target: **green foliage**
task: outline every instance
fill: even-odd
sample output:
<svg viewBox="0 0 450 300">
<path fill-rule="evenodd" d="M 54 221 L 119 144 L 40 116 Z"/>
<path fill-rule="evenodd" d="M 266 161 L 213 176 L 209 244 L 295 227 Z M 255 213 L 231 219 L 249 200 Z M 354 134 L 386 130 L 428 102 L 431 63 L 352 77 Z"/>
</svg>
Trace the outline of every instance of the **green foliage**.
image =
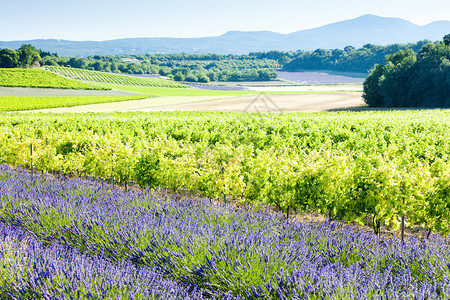
<svg viewBox="0 0 450 300">
<path fill-rule="evenodd" d="M 40 55 L 40 51 L 31 45 L 24 44 L 16 51 L 9 49 L 0 49 L 0 68 L 15 68 L 19 67 L 26 68 L 35 66 L 39 66 L 38 64 L 41 59 Z"/>
<path fill-rule="evenodd" d="M 17 66 L 18 66 L 19 57 L 16 51 L 4 48 L 6 49 L 0 49 L 0 67 L 3 68 L 13 68 Z"/>
<path fill-rule="evenodd" d="M 148 186 L 153 188 L 158 186 L 158 181 L 156 175 L 160 168 L 159 166 L 160 160 L 158 153 L 149 153 L 149 154 L 142 156 L 138 161 L 135 167 L 135 171 L 138 184 L 141 186 Z"/>
<path fill-rule="evenodd" d="M 39 50 L 37 50 L 34 46 L 26 44 L 28 45 L 23 45 L 18 49 L 17 53 L 19 57 L 18 63 L 18 67 L 22 67 L 23 68 L 34 66 L 38 63 L 41 58 L 39 54 Z"/>
<path fill-rule="evenodd" d="M 41 69 L 0 69 L 0 86 L 15 87 L 24 87 L 47 88 L 73 89 L 94 90 L 104 90 L 108 88 L 95 86 L 69 79 L 63 77 Z"/>
<path fill-rule="evenodd" d="M 423 46 L 417 54 L 411 49 L 401 50 L 394 54 L 386 56 L 385 62 L 384 66 L 377 65 L 364 83 L 364 101 L 371 106 L 398 107 L 450 107 L 450 47 L 445 42 L 430 43 Z"/>
<path fill-rule="evenodd" d="M 450 46 L 450 34 L 446 34 L 448 35 L 444 36 L 443 40 L 445 45 L 448 46 Z"/>
<path fill-rule="evenodd" d="M 344 50 L 338 49 L 331 50 L 319 49 L 312 51 L 306 51 L 288 52 L 284 54 L 290 58 L 288 63 L 284 64 L 283 69 L 288 70 L 326 70 L 346 72 L 368 73 L 376 64 L 383 64 L 385 56 L 394 54 L 400 50 L 412 49 L 417 52 L 424 45 L 430 41 L 421 41 L 417 43 L 404 45 L 396 44 L 386 46 L 382 46 L 367 44 L 359 49 L 349 46 L 345 47 Z M 269 51 L 266 56 L 264 53 L 256 53 L 258 58 L 272 57 Z"/>
<path fill-rule="evenodd" d="M 399 111 L 385 112 L 309 114 L 273 114 L 264 118 L 263 123 L 256 115 L 215 113 L 179 112 L 66 115 L 36 115 L 6 114 L 0 115 L 0 161 L 14 165 L 27 165 L 29 161 L 29 143 L 34 145 L 34 166 L 39 169 L 71 171 L 103 177 L 114 177 L 123 182 L 135 181 L 144 186 L 169 188 L 173 190 L 188 189 L 207 197 L 221 198 L 224 193 L 229 198 L 249 204 L 268 204 L 277 206 L 286 213 L 290 209 L 302 211 L 316 210 L 334 219 L 362 222 L 367 217 L 373 218 L 375 232 L 382 223 L 397 227 L 402 214 L 407 215 L 409 224 L 421 224 L 434 231 L 448 232 L 449 194 L 450 114 L 446 111 Z"/>
<path fill-rule="evenodd" d="M 381 77 L 384 73 L 384 66 L 377 64 L 364 82 L 363 85 L 363 97 L 365 101 L 369 106 L 374 107 L 380 107 L 384 105 L 383 96 L 380 85 Z"/>
<path fill-rule="evenodd" d="M 127 55 L 105 56 L 98 56 L 83 58 L 78 57 L 74 58 L 67 58 L 50 55 L 41 60 L 41 64 L 47 66 L 55 66 L 68 67 L 99 71 L 132 74 L 158 74 L 179 81 L 197 82 L 206 83 L 210 81 L 251 81 L 274 80 L 278 77 L 274 70 L 280 67 L 279 63 L 273 59 L 257 58 L 253 55 L 228 55 L 206 54 L 149 54 L 145 55 Z"/>
</svg>

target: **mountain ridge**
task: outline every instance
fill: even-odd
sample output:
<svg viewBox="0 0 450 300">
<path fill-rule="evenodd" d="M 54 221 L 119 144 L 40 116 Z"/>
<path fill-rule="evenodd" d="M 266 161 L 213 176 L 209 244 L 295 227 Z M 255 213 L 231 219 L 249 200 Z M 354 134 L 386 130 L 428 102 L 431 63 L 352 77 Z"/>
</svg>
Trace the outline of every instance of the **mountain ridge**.
<svg viewBox="0 0 450 300">
<path fill-rule="evenodd" d="M 400 18 L 388 17 L 383 17 L 367 14 L 356 18 L 345 20 L 317 27 L 284 34 L 271 31 L 229 31 L 219 36 L 188 38 L 158 37 L 126 38 L 103 41 L 76 41 L 57 39 L 41 39 L 17 41 L 0 41 L 0 48 L 18 49 L 22 44 L 30 44 L 45 51 L 54 52 L 61 56 L 80 56 L 158 53 L 207 53 L 230 54 L 246 54 L 250 52 L 276 50 L 287 51 L 343 48 L 350 45 L 358 48 L 366 44 L 387 45 L 396 43 L 400 44 L 411 43 L 426 39 L 432 41 L 441 40 L 443 36 L 450 33 L 450 21 L 444 20 L 435 21 L 425 25 L 421 26 Z"/>
</svg>

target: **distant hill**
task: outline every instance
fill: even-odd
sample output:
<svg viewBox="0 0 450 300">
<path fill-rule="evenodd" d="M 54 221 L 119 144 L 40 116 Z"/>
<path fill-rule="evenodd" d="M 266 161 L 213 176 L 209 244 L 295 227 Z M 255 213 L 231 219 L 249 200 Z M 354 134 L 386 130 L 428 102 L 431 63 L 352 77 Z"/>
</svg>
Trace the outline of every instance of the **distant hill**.
<svg viewBox="0 0 450 300">
<path fill-rule="evenodd" d="M 342 48 L 349 45 L 359 48 L 365 44 L 385 45 L 397 43 L 410 43 L 426 39 L 434 41 L 441 40 L 443 36 L 450 33 L 450 21 L 436 21 L 424 26 L 420 26 L 399 18 L 389 18 L 372 15 L 365 15 L 354 19 L 347 20 L 307 30 L 303 30 L 288 34 L 283 34 L 267 31 L 246 32 L 240 31 L 231 31 L 216 37 L 188 38 L 138 38 L 120 39 L 105 41 L 73 41 L 52 39 L 48 40 L 35 40 L 0 42 L 0 48 L 18 49 L 22 44 L 31 44 L 37 48 L 47 51 L 55 52 L 62 56 L 78 56 L 155 53 L 207 53 L 230 54 L 245 54 L 250 52 L 276 50 L 286 51 L 293 50 L 313 50 L 319 48 L 329 49 Z"/>
</svg>

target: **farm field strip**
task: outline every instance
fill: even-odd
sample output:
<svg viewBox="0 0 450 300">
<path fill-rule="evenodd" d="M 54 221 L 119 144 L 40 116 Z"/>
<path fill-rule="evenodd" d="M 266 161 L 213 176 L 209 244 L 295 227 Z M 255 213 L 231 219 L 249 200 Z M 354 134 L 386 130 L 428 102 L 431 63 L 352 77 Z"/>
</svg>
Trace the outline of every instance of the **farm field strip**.
<svg viewBox="0 0 450 300">
<path fill-rule="evenodd" d="M 148 98 L 148 96 L 80 96 L 50 97 L 49 96 L 43 97 L 33 97 L 29 96 L 27 97 L 0 97 L 0 111 L 17 111 L 32 110 L 54 108 L 80 106 L 85 105 L 111 103 L 136 100 Z"/>
<path fill-rule="evenodd" d="M 240 91 L 232 90 L 218 90 L 196 89 L 161 88 L 137 86 L 106 84 L 99 84 L 100 86 L 108 88 L 131 92 L 135 93 L 146 94 L 154 96 L 168 97 L 177 96 L 189 97 L 210 96 L 238 96 L 257 95 L 263 92 L 264 93 L 270 95 L 290 95 L 319 94 L 342 93 L 354 92 L 359 93 L 362 91 L 362 86 L 349 86 L 345 85 L 329 86 L 298 86 L 290 87 L 292 86 L 284 87 L 253 87 L 247 90 Z"/>
<path fill-rule="evenodd" d="M 254 91 L 234 91 L 212 90 L 205 90 L 190 88 L 172 88 L 156 87 L 138 86 L 124 85 L 110 84 L 104 83 L 100 84 L 98 83 L 99 86 L 130 92 L 162 97 L 173 97 L 177 96 L 184 97 L 191 97 L 214 96 L 229 96 L 250 95 L 254 95 L 258 93 Z"/>
<path fill-rule="evenodd" d="M 450 270 L 446 264 L 450 260 L 449 240 L 434 234 L 426 243 L 410 238 L 403 244 L 393 239 L 384 239 L 338 222 L 308 223 L 286 222 L 282 216 L 255 210 L 248 211 L 225 205 L 214 204 L 199 198 L 175 199 L 155 193 L 148 189 L 134 192 L 118 190 L 101 181 L 85 181 L 78 179 L 52 179 L 43 174 L 31 175 L 19 169 L 14 170 L 6 166 L 0 166 L 0 222 L 0 241 L 6 241 L 0 249 L 8 259 L 0 268 L 2 280 L 6 280 L 15 291 L 33 291 L 37 297 L 50 293 L 67 297 L 74 294 L 85 298 L 89 292 L 98 292 L 103 297 L 116 293 L 125 295 L 129 284 L 142 284 L 132 288 L 136 294 L 155 292 L 155 299 L 196 298 L 219 299 L 286 299 L 309 298 L 345 299 L 366 298 L 412 299 L 445 298 L 450 292 Z M 26 272 L 23 255 L 40 267 L 39 272 Z M 65 274 L 78 274 L 77 264 L 85 266 L 79 278 L 66 278 Z M 60 289 L 61 284 L 70 283 L 71 289 Z M 104 282 L 99 290 L 97 282 Z"/>
<path fill-rule="evenodd" d="M 301 71 L 294 72 L 286 71 L 277 71 L 278 78 L 283 80 L 287 80 L 292 82 L 308 84 L 328 84 L 351 83 L 363 83 L 367 75 L 361 78 L 347 76 L 334 74 L 329 74 L 321 72 Z"/>
<path fill-rule="evenodd" d="M 187 86 L 173 81 L 154 78 L 146 78 L 129 76 L 117 74 L 94 71 L 88 70 L 62 67 L 50 66 L 46 66 L 45 68 L 50 71 L 61 75 L 70 78 L 83 81 L 105 83 L 124 85 L 141 86 L 163 87 L 170 88 L 190 88 Z"/>
<path fill-rule="evenodd" d="M 30 96 L 35 97 L 58 97 L 91 96 L 134 96 L 141 95 L 138 93 L 133 93 L 124 91 L 114 90 L 82 90 L 47 88 L 37 88 L 15 87 L 0 87 L 0 97 L 26 97 Z"/>
<path fill-rule="evenodd" d="M 15 165 L 29 165 L 31 160 L 29 148 L 32 143 L 34 168 L 87 174 L 104 178 L 114 177 L 121 182 L 137 181 L 141 186 L 164 187 L 173 190 L 188 189 L 207 197 L 220 198 L 224 195 L 234 201 L 255 205 L 275 205 L 282 210 L 317 211 L 334 219 L 343 219 L 362 223 L 367 218 L 374 219 L 374 231 L 378 231 L 382 223 L 398 228 L 401 216 L 407 216 L 407 225 L 420 224 L 434 232 L 449 233 L 450 163 L 448 159 L 450 150 L 450 116 L 447 110 L 419 111 L 309 114 L 270 114 L 175 112 L 96 114 L 74 115 L 67 114 L 55 115 L 37 114 L 33 115 L 11 114 L 0 114 L 0 162 Z"/>
<path fill-rule="evenodd" d="M 209 96 L 187 97 L 177 96 L 175 97 L 160 97 L 148 98 L 137 100 L 130 100 L 118 102 L 111 102 L 94 104 L 72 107 L 60 107 L 40 109 L 29 111 L 35 113 L 73 113 L 77 114 L 82 113 L 102 113 L 123 112 L 146 111 L 160 111 L 172 108 L 177 108 L 181 105 L 189 104 L 188 105 L 196 106 L 202 103 L 214 103 L 223 99 L 232 99 L 240 96 Z"/>
</svg>

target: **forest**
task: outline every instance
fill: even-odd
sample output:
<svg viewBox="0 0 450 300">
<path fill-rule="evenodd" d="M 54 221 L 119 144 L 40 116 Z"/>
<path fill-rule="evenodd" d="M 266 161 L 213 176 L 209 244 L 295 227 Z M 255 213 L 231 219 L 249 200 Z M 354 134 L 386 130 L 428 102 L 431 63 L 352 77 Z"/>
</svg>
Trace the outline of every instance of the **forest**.
<svg viewBox="0 0 450 300">
<path fill-rule="evenodd" d="M 386 56 L 385 65 L 377 64 L 372 71 L 364 83 L 364 91 L 363 98 L 368 105 L 375 107 L 450 107 L 450 34 L 445 36 L 441 42 L 431 43 L 425 45 L 416 53 L 411 49 L 401 50 L 394 54 Z"/>
</svg>

